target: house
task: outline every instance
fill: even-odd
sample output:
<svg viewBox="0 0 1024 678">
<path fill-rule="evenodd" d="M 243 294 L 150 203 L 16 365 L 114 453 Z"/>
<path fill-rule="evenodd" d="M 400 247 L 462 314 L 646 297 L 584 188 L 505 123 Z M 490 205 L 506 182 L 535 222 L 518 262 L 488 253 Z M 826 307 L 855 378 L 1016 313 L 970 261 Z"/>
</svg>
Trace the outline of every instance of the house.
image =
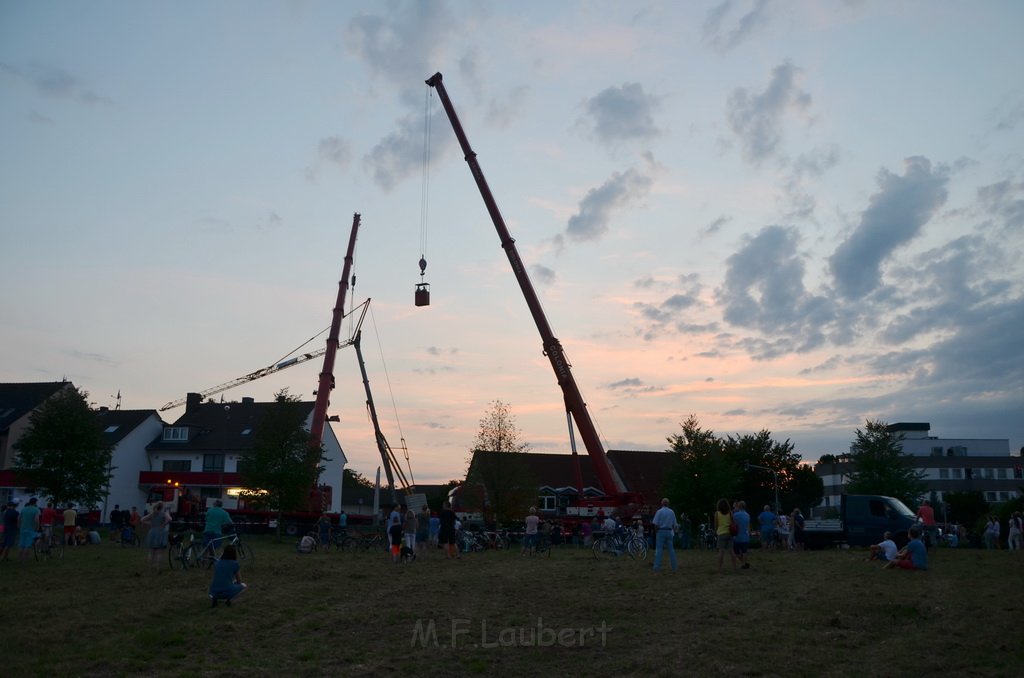
<svg viewBox="0 0 1024 678">
<path fill-rule="evenodd" d="M 24 483 L 17 478 L 12 468 L 15 464 L 16 456 L 15 445 L 28 428 L 32 413 L 50 398 L 64 389 L 74 389 L 73 383 L 66 381 L 56 382 L 26 383 L 10 383 L 0 384 L 0 499 L 4 502 L 16 497 L 20 498 L 27 493 Z"/>
<path fill-rule="evenodd" d="M 140 486 L 138 480 L 140 472 L 149 468 L 146 446 L 161 434 L 165 423 L 155 410 L 111 410 L 102 406 L 97 413 L 97 421 L 102 433 L 105 445 L 111 450 L 110 477 L 107 493 L 102 506 L 103 521 L 109 520 L 110 511 L 118 504 L 122 510 L 130 510 L 134 505 L 142 513 L 149 487 Z"/>
<path fill-rule="evenodd" d="M 890 425 L 886 428 L 891 434 L 903 436 L 902 452 L 909 457 L 910 467 L 922 472 L 927 494 L 936 502 L 942 502 L 945 494 L 952 492 L 978 491 L 991 504 L 1006 502 L 1020 496 L 1024 481 L 1024 470 L 1021 457 L 1010 455 L 1009 439 L 966 438 L 942 438 L 930 436 L 930 423 L 904 422 Z M 825 493 L 822 507 L 838 507 L 845 486 L 856 467 L 848 455 L 823 457 L 815 466 L 815 472 L 823 480 Z"/>
<path fill-rule="evenodd" d="M 466 477 L 471 477 L 477 469 L 503 462 L 514 461 L 523 465 L 514 470 L 535 483 L 537 496 L 536 505 L 540 514 L 549 518 L 567 516 L 569 506 L 578 505 L 587 513 L 587 500 L 600 500 L 607 496 L 602 489 L 590 457 L 586 454 L 523 453 L 515 454 L 485 451 L 478 451 L 473 454 Z M 675 457 L 667 451 L 608 450 L 607 456 L 630 492 L 642 495 L 645 501 L 639 512 L 653 513 L 664 491 L 664 482 Z M 463 512 L 476 512 L 483 493 L 482 488 L 463 485 L 459 495 Z M 579 475 L 577 480 L 577 458 Z"/>
<path fill-rule="evenodd" d="M 246 396 L 239 402 L 203 402 L 199 394 L 192 393 L 187 396 L 185 413 L 173 423 L 164 425 L 158 435 L 146 447 L 148 467 L 138 472 L 138 486 L 145 490 L 177 483 L 205 506 L 207 499 L 224 499 L 226 504 L 241 492 L 240 460 L 246 451 L 253 449 L 256 428 L 274 402 L 258 403 Z M 338 512 L 342 505 L 342 473 L 347 460 L 339 442 L 330 426 L 325 426 L 322 441 L 327 460 L 322 463 L 326 467 L 319 482 L 332 488 L 329 511 Z M 301 402 L 305 417 L 304 429 L 309 430 L 315 402 Z"/>
</svg>

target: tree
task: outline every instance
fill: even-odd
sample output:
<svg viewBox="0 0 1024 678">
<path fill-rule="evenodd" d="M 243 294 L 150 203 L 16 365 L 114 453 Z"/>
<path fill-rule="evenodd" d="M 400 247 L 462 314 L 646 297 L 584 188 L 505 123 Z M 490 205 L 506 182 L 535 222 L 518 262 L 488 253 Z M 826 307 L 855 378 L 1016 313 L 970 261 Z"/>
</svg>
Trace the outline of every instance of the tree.
<svg viewBox="0 0 1024 678">
<path fill-rule="evenodd" d="M 496 399 L 480 422 L 480 427 L 472 446 L 467 473 L 467 487 L 462 496 L 464 503 L 480 503 L 486 520 L 503 523 L 522 518 L 537 498 L 538 483 L 529 471 L 527 461 L 524 457 L 529 445 L 521 440 L 521 433 L 517 426 L 509 405 Z"/>
<path fill-rule="evenodd" d="M 769 431 L 762 429 L 759 433 L 730 436 L 723 442 L 724 452 L 739 467 L 745 471 L 737 497 L 746 501 L 749 510 L 759 512 L 764 505 L 771 505 L 776 510 L 798 506 L 807 509 L 820 503 L 824 493 L 823 483 L 812 470 L 801 463 L 802 456 L 795 452 L 790 440 L 779 442 L 773 439 Z M 779 503 L 782 507 L 776 507 L 776 488 Z"/>
<path fill-rule="evenodd" d="M 666 493 L 673 505 L 693 517 L 709 516 L 714 510 L 718 500 L 722 498 L 732 499 L 741 486 L 742 470 L 725 452 L 722 441 L 710 430 L 702 429 L 696 416 L 691 414 L 682 425 L 682 433 L 673 435 L 667 439 L 671 447 L 670 452 L 675 454 L 675 459 L 666 477 Z"/>
<path fill-rule="evenodd" d="M 902 453 L 902 434 L 893 434 L 883 421 L 866 420 L 865 428 L 855 430 L 856 439 L 851 448 L 851 459 L 856 469 L 849 474 L 850 479 L 846 491 L 851 494 L 875 494 L 895 497 L 914 508 L 927 488 L 922 481 L 923 473 L 914 470 L 909 463 L 909 456 Z"/>
<path fill-rule="evenodd" d="M 313 446 L 309 432 L 305 430 L 305 410 L 298 397 L 290 396 L 286 388 L 275 394 L 275 401 L 255 428 L 253 449 L 242 454 L 242 482 L 247 489 L 242 496 L 250 503 L 263 505 L 278 512 L 277 537 L 280 541 L 284 512 L 300 508 L 307 499 L 324 469 L 322 462 L 326 460 L 321 446 Z"/>
<path fill-rule="evenodd" d="M 17 450 L 15 469 L 41 495 L 50 499 L 57 505 L 73 503 L 93 507 L 102 499 L 111 476 L 111 450 L 105 446 L 96 415 L 87 404 L 88 392 L 66 387 L 47 400 L 32 413 L 28 427 L 15 446 Z"/>
<path fill-rule="evenodd" d="M 374 489 L 374 483 L 360 473 L 351 469 L 347 468 L 343 470 L 342 483 L 342 489 L 349 489 L 362 488 L 369 489 Z"/>
</svg>

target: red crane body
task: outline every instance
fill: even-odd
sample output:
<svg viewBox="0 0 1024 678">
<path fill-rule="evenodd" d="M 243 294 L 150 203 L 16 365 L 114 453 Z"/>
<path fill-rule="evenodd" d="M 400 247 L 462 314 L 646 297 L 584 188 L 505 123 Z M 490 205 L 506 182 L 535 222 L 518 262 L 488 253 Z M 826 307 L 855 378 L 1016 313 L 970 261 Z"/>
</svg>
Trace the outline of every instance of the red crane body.
<svg viewBox="0 0 1024 678">
<path fill-rule="evenodd" d="M 587 410 L 586 404 L 572 374 L 570 364 L 558 339 L 554 336 L 523 262 L 491 192 L 481 169 L 442 82 L 442 73 L 437 73 L 425 82 L 436 90 L 457 138 L 499 237 L 542 339 L 543 350 L 550 362 L 563 393 L 566 409 L 575 422 L 604 492 L 620 499 L 622 503 L 641 501 L 639 497 L 630 494 L 606 454 L 595 426 Z"/>
</svg>

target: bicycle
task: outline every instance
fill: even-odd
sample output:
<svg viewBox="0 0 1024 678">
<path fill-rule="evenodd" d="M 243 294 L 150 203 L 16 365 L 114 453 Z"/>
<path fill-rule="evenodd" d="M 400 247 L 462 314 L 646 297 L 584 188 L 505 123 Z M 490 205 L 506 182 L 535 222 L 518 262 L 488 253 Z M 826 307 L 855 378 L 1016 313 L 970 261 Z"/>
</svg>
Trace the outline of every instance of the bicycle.
<svg viewBox="0 0 1024 678">
<path fill-rule="evenodd" d="M 645 560 L 648 553 L 648 547 L 646 541 L 636 534 L 623 532 L 615 532 L 598 537 L 594 542 L 592 550 L 596 560 L 604 559 L 610 556 L 616 557 L 627 554 L 630 558 Z"/>
<path fill-rule="evenodd" d="M 34 556 L 37 561 L 45 559 L 54 558 L 59 559 L 63 557 L 64 551 L 64 545 L 62 541 L 54 542 L 52 532 L 39 533 L 33 543 Z"/>
<path fill-rule="evenodd" d="M 699 542 L 701 546 L 707 550 L 715 550 L 717 547 L 717 535 L 714 529 L 707 523 L 701 523 L 699 530 Z"/>
<path fill-rule="evenodd" d="M 169 538 L 169 546 L 168 553 L 170 570 L 178 569 L 184 570 L 197 566 L 195 548 L 195 535 L 190 532 L 188 542 L 186 543 L 182 534 L 172 534 Z"/>
<path fill-rule="evenodd" d="M 341 551 L 354 551 L 358 544 L 358 540 L 355 538 L 348 535 L 347 530 L 343 529 L 338 529 L 333 532 L 331 536 L 331 542 L 336 550 Z"/>
<path fill-rule="evenodd" d="M 208 569 L 221 557 L 224 547 L 229 544 L 235 547 L 238 562 L 253 567 L 255 560 L 251 547 L 243 544 L 239 533 L 235 532 L 213 538 L 195 554 L 195 560 L 196 566 Z"/>
</svg>

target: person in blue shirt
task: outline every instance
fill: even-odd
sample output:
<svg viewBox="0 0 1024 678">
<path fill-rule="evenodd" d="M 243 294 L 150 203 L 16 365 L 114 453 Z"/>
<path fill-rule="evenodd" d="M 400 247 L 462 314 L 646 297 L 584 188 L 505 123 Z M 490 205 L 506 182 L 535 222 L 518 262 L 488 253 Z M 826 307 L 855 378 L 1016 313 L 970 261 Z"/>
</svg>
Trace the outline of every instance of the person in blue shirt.
<svg viewBox="0 0 1024 678">
<path fill-rule="evenodd" d="M 222 508 L 223 503 L 220 499 L 216 499 L 212 507 L 206 512 L 203 536 L 203 545 L 205 546 L 214 540 L 221 537 L 224 532 L 224 527 L 233 525 L 230 515 Z"/>
<path fill-rule="evenodd" d="M 677 571 L 677 560 L 673 543 L 674 534 L 677 528 L 677 522 L 674 511 L 669 508 L 669 499 L 663 498 L 661 502 L 661 507 L 654 515 L 651 522 L 655 530 L 656 548 L 653 569 L 655 573 L 659 571 L 661 565 L 663 552 L 668 552 L 672 571 Z"/>
<path fill-rule="evenodd" d="M 741 569 L 749 569 L 750 565 L 747 559 L 750 537 L 750 517 L 746 510 L 746 505 L 744 501 L 737 501 L 736 508 L 733 513 L 733 520 L 737 526 L 737 533 L 733 539 L 733 549 L 735 554 L 741 563 Z"/>
<path fill-rule="evenodd" d="M 774 533 L 774 525 L 776 520 L 776 516 L 771 510 L 770 505 L 765 505 L 763 511 L 758 515 L 758 519 L 760 527 L 760 539 L 761 547 L 765 549 L 774 549 L 775 542 Z"/>
<path fill-rule="evenodd" d="M 211 607 L 216 607 L 219 600 L 225 600 L 228 607 L 233 599 L 247 588 L 246 584 L 241 582 L 240 573 L 240 566 L 237 560 L 237 553 L 235 547 L 229 544 L 225 548 L 221 558 L 215 562 L 213 578 L 209 590 L 209 596 L 211 600 Z"/>
<path fill-rule="evenodd" d="M 885 569 L 894 568 L 909 570 L 927 570 L 927 550 L 924 544 L 921 540 L 921 528 L 915 525 L 908 530 L 908 534 L 909 540 L 906 547 L 899 552 L 895 560 L 886 563 Z"/>
</svg>

